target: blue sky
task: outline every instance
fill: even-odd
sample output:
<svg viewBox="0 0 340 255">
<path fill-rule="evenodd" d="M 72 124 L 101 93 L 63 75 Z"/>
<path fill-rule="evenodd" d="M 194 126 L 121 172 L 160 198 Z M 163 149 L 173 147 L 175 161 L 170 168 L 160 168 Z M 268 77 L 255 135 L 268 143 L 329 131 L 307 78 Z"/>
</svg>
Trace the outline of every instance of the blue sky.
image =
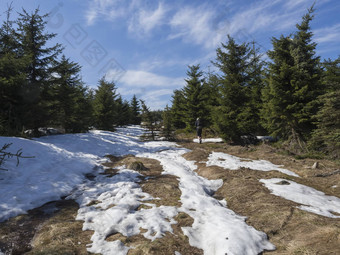
<svg viewBox="0 0 340 255">
<path fill-rule="evenodd" d="M 144 99 L 151 109 L 161 109 L 170 103 L 173 90 L 182 88 L 185 84 L 187 65 L 201 64 L 202 71 L 215 70 L 211 62 L 215 57 L 215 50 L 222 42 L 226 42 L 227 33 L 235 38 L 238 43 L 255 40 L 262 53 L 271 49 L 271 37 L 278 37 L 282 34 L 287 35 L 296 31 L 295 24 L 300 22 L 302 16 L 315 0 L 212 0 L 208 1 L 198 0 L 174 0 L 170 1 L 148 0 L 45 0 L 14 0 L 12 5 L 16 11 L 20 11 L 22 7 L 31 12 L 39 6 L 42 14 L 52 12 L 47 28 L 49 32 L 58 34 L 52 43 L 59 42 L 65 46 L 65 55 L 82 66 L 82 77 L 86 85 L 95 88 L 100 78 L 105 74 L 107 78 L 115 81 L 118 91 L 125 99 L 130 100 L 135 93 L 138 98 Z M 317 53 L 323 59 L 327 58 L 335 59 L 340 53 L 340 0 L 317 0 L 315 17 L 311 24 L 314 34 L 314 41 L 318 43 Z M 2 0 L 0 5 L 1 21 L 4 17 L 3 13 L 6 9 L 6 0 Z"/>
</svg>

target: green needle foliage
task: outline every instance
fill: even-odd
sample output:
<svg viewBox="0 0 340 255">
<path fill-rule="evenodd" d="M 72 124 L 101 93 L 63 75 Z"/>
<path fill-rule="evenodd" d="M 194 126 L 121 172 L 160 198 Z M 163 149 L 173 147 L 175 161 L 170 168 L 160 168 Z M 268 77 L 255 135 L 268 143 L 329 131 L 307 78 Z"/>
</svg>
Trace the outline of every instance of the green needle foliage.
<svg viewBox="0 0 340 255">
<path fill-rule="evenodd" d="M 309 143 L 311 149 L 316 151 L 320 151 L 329 155 L 333 158 L 340 158 L 340 56 L 334 61 L 328 60 L 323 64 L 325 68 L 325 74 L 323 78 L 323 83 L 327 90 L 325 94 L 319 97 L 319 101 L 322 105 L 317 113 L 314 117 L 316 121 L 317 128 L 312 132 L 312 138 Z"/>
<path fill-rule="evenodd" d="M 116 101 L 117 94 L 116 93 L 116 85 L 112 82 L 106 81 L 104 77 L 99 81 L 98 87 L 96 90 L 95 96 L 93 104 L 94 108 L 94 114 L 96 126 L 99 129 L 107 130 L 112 131 L 114 130 L 115 120 L 117 117 L 117 109 L 118 107 Z"/>
<path fill-rule="evenodd" d="M 46 32 L 46 27 L 48 15 L 41 15 L 39 9 L 29 13 L 23 9 L 16 20 L 11 19 L 12 9 L 10 5 L 2 23 L 0 31 L 0 135 L 23 135 L 24 130 L 31 129 L 30 135 L 37 136 L 41 135 L 38 131 L 40 127 L 54 127 L 67 132 L 80 132 L 87 131 L 91 126 L 103 129 L 113 130 L 116 125 L 140 124 L 140 111 L 137 98 L 134 96 L 131 104 L 116 93 L 115 83 L 102 79 L 99 82 L 99 86 L 96 92 L 87 88 L 81 78 L 81 68 L 79 64 L 72 61 L 64 55 L 62 45 L 58 44 L 51 45 L 51 41 L 57 35 Z"/>
<path fill-rule="evenodd" d="M 321 77 L 321 71 L 319 57 L 315 55 L 315 50 L 316 44 L 312 40 L 312 33 L 310 30 L 310 23 L 313 18 L 313 7 L 309 9 L 307 14 L 303 16 L 301 24 L 297 24 L 297 32 L 291 36 L 282 36 L 278 39 L 272 38 L 273 50 L 268 52 L 268 55 L 272 61 L 269 65 L 267 79 L 267 85 L 263 91 L 263 101 L 264 101 L 262 114 L 265 126 L 273 136 L 278 136 L 289 141 L 293 144 L 298 144 L 303 151 L 306 148 L 304 144 L 310 137 L 312 130 L 316 128 L 312 118 L 316 113 L 319 107 L 318 96 L 322 94 Z"/>
<path fill-rule="evenodd" d="M 213 120 L 223 139 L 227 141 L 240 142 L 241 135 L 244 134 L 249 133 L 249 127 L 253 127 L 252 112 L 250 101 L 251 88 L 249 85 L 250 78 L 249 77 L 248 70 L 250 62 L 251 51 L 247 43 L 237 44 L 232 37 L 228 36 L 228 40 L 227 44 L 223 44 L 216 51 L 216 61 L 212 63 L 219 68 L 221 74 L 219 78 L 219 90 L 220 96 L 218 100 L 219 105 L 213 109 Z"/>
</svg>

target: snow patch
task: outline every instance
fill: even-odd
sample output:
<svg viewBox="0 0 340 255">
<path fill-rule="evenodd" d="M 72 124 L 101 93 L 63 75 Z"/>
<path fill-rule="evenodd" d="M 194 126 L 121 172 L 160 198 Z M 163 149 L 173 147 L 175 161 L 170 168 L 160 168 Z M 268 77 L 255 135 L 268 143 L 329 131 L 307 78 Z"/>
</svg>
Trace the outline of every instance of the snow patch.
<svg viewBox="0 0 340 255">
<path fill-rule="evenodd" d="M 55 145 L 37 140 L 30 140 L 21 138 L 7 137 L 0 137 L 0 144 L 9 143 L 13 143 L 8 150 L 14 153 L 21 148 L 24 156 L 32 156 L 35 158 L 26 158 L 20 159 L 20 163 L 18 167 L 16 165 L 16 160 L 8 160 L 3 167 L 9 170 L 0 172 L 0 222 L 16 215 L 26 213 L 27 210 L 38 207 L 47 202 L 60 199 L 61 196 L 67 195 L 78 185 L 84 181 L 84 174 L 91 171 L 96 166 L 100 160 L 96 155 L 69 151 Z"/>
<path fill-rule="evenodd" d="M 184 234 L 188 236 L 190 245 L 203 249 L 205 254 L 257 254 L 265 250 L 272 250 L 276 247 L 269 242 L 265 233 L 258 231 L 244 222 L 246 218 L 238 215 L 226 207 L 226 200 L 218 201 L 212 197 L 213 193 L 222 186 L 223 180 L 208 180 L 200 176 L 194 171 L 197 167 L 194 161 L 188 161 L 181 156 L 189 150 L 183 149 L 176 150 L 170 150 L 154 153 L 145 153 L 139 154 L 136 156 L 152 158 L 160 161 L 164 170 L 163 174 L 170 174 L 179 177 L 179 187 L 182 193 L 181 197 L 182 207 L 177 210 L 187 213 L 194 219 L 193 227 L 182 227 Z"/>
<path fill-rule="evenodd" d="M 270 171 L 275 170 L 283 173 L 289 175 L 298 177 L 299 176 L 295 173 L 289 170 L 282 168 L 282 166 L 273 164 L 271 162 L 264 160 L 253 160 L 244 158 L 240 158 L 235 156 L 224 153 L 218 152 L 213 152 L 209 155 L 207 163 L 205 164 L 208 166 L 218 166 L 227 169 L 233 170 L 237 170 L 241 168 L 241 167 L 248 168 L 253 170 L 266 171 Z"/>
<path fill-rule="evenodd" d="M 16 165 L 16 160 L 8 160 L 3 167 L 9 170 L 0 172 L 0 222 L 17 215 L 26 213 L 26 211 L 40 206 L 47 202 L 60 199 L 60 197 L 68 195 L 79 185 L 85 181 L 85 174 L 91 172 L 102 169 L 101 164 L 104 161 L 103 156 L 109 154 L 119 156 L 147 151 L 152 152 L 172 146 L 176 144 L 164 143 L 160 149 L 159 145 L 145 144 L 138 138 L 145 130 L 138 126 L 130 126 L 126 128 L 118 128 L 116 132 L 112 132 L 97 130 L 91 131 L 88 133 L 57 135 L 47 136 L 31 140 L 22 138 L 10 137 L 0 137 L 0 144 L 12 143 L 8 151 L 14 153 L 21 148 L 24 156 L 31 156 L 35 158 L 22 158 L 18 167 Z"/>
<path fill-rule="evenodd" d="M 126 247 L 121 241 L 109 242 L 105 238 L 118 233 L 127 236 L 140 234 L 142 229 L 145 237 L 151 240 L 162 237 L 167 232 L 173 233 L 171 225 L 176 223 L 174 217 L 180 212 L 184 212 L 191 216 L 194 220 L 193 226 L 183 228 L 183 232 L 189 237 L 190 244 L 204 250 L 206 254 L 257 254 L 265 250 L 271 250 L 275 247 L 268 241 L 265 233 L 256 230 L 245 223 L 245 217 L 239 216 L 226 207 L 226 200 L 218 201 L 212 197 L 215 191 L 223 185 L 222 180 L 209 180 L 197 175 L 195 162 L 185 160 L 182 155 L 188 151 L 171 142 L 141 142 L 138 138 L 144 131 L 138 126 L 117 129 L 116 133 L 96 130 L 88 133 L 51 136 L 30 140 L 19 138 L 0 137 L 0 143 L 14 143 L 10 148 L 11 152 L 16 152 L 21 147 L 25 156 L 34 156 L 34 158 L 21 160 L 21 164 L 17 168 L 15 160 L 9 160 L 5 166 L 9 171 L 1 172 L 0 183 L 0 220 L 5 220 L 50 201 L 58 199 L 62 196 L 66 195 L 77 200 L 80 205 L 77 218 L 84 221 L 83 230 L 93 230 L 94 234 L 91 239 L 92 243 L 87 246 L 89 252 L 120 255 L 127 254 L 132 247 Z M 101 163 L 108 160 L 102 157 L 108 154 L 119 156 L 130 154 L 152 158 L 159 160 L 163 166 L 165 174 L 172 174 L 179 178 L 179 187 L 182 193 L 181 198 L 182 205 L 180 208 L 169 206 L 157 206 L 147 202 L 152 199 L 157 199 L 142 191 L 138 183 L 141 176 L 138 172 L 121 167 L 115 176 L 109 177 L 97 174 L 103 170 Z M 89 180 L 84 175 L 91 172 L 94 177 Z M 141 205 L 147 205 L 147 209 L 135 210 Z"/>
<path fill-rule="evenodd" d="M 127 237 L 140 234 L 141 229 L 146 230 L 143 237 L 153 240 L 160 238 L 167 232 L 173 233 L 171 225 L 177 223 L 173 218 L 179 213 L 175 207 L 165 206 L 156 207 L 154 204 L 147 203 L 147 201 L 154 199 L 151 195 L 142 191 L 141 187 L 137 184 L 141 175 L 135 171 L 122 168 L 118 172 L 118 174 L 110 178 L 99 174 L 93 182 L 88 181 L 75 193 L 69 197 L 77 200 L 80 206 L 76 220 L 84 220 L 83 230 L 93 230 L 95 234 L 91 237 L 92 245 L 87 250 L 94 253 L 111 254 L 126 254 L 130 247 L 125 247 L 120 241 L 108 242 L 105 240 L 108 236 L 119 233 Z M 149 209 L 142 209 L 137 211 L 137 209 L 142 203 L 152 207 Z M 97 202 L 91 205 L 93 201 Z"/>
<path fill-rule="evenodd" d="M 206 139 L 202 139 L 202 143 L 219 143 L 223 142 L 223 139 L 221 138 L 208 138 Z M 194 141 L 192 142 L 199 143 L 199 141 L 197 138 L 192 140 Z"/>
<path fill-rule="evenodd" d="M 303 205 L 297 207 L 297 208 L 320 215 L 332 218 L 340 218 L 340 217 L 332 213 L 332 212 L 340 214 L 340 199 L 336 197 L 326 195 L 322 192 L 310 187 L 296 183 L 296 182 L 286 180 L 278 178 L 273 178 L 271 179 L 262 179 L 260 180 L 271 192 L 273 194 L 295 202 Z M 288 182 L 290 185 L 280 185 L 279 183 L 283 181 Z"/>
</svg>

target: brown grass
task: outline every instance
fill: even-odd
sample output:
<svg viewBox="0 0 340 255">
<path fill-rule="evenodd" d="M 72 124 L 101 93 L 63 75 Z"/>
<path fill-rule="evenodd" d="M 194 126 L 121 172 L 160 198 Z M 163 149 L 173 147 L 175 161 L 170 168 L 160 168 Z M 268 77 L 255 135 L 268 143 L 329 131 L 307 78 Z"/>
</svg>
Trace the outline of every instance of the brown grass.
<svg viewBox="0 0 340 255">
<path fill-rule="evenodd" d="M 82 231 L 83 222 L 75 220 L 76 215 L 79 208 L 78 204 L 73 201 L 64 201 L 61 205 L 61 210 L 42 224 L 32 240 L 33 250 L 26 254 L 38 254 L 89 254 L 86 250 L 86 244 L 91 243 L 90 238 L 94 232 L 90 231 Z"/>
<path fill-rule="evenodd" d="M 209 179 L 223 179 L 224 183 L 222 187 L 216 192 L 215 197 L 220 199 L 225 198 L 227 202 L 227 206 L 239 214 L 247 217 L 247 223 L 259 230 L 267 233 L 271 242 L 275 245 L 277 249 L 271 252 L 263 252 L 266 254 L 340 254 L 340 220 L 325 217 L 303 211 L 297 208 L 298 204 L 270 194 L 269 190 L 259 182 L 260 179 L 279 178 L 286 178 L 317 189 L 324 192 L 328 195 L 340 196 L 339 187 L 333 189 L 332 186 L 340 183 L 340 175 L 322 178 L 314 176 L 318 173 L 331 172 L 338 167 L 334 162 L 323 160 L 319 160 L 320 167 L 316 169 L 311 168 L 315 161 L 310 159 L 297 160 L 292 157 L 275 153 L 275 149 L 267 145 L 263 145 L 256 147 L 227 146 L 222 144 L 216 144 L 212 145 L 206 144 L 199 145 L 189 144 L 192 151 L 185 155 L 186 159 L 199 161 L 197 173 Z M 294 171 L 301 176 L 300 178 L 288 176 L 276 171 L 266 172 L 257 171 L 246 169 L 241 169 L 236 171 L 223 169 L 219 167 L 206 167 L 202 161 L 206 161 L 212 149 L 216 151 L 228 153 L 236 156 L 253 159 L 266 159 L 276 164 L 283 165 L 287 169 Z"/>
<path fill-rule="evenodd" d="M 263 254 L 321 255 L 340 254 L 340 220 L 324 217 L 297 209 L 298 204 L 273 195 L 269 191 L 259 180 L 277 177 L 292 180 L 324 192 L 328 195 L 340 197 L 340 174 L 324 177 L 316 177 L 316 175 L 330 173 L 340 168 L 334 162 L 325 160 L 302 159 L 298 160 L 288 155 L 283 155 L 277 152 L 275 148 L 265 144 L 258 146 L 243 147 L 239 146 L 229 146 L 225 144 L 197 144 L 184 139 L 183 146 L 193 150 L 183 156 L 189 160 L 195 160 L 198 167 L 197 173 L 204 177 L 211 179 L 220 179 L 224 181 L 223 186 L 213 195 L 218 199 L 226 199 L 228 208 L 239 214 L 247 217 L 247 223 L 257 229 L 266 233 L 277 249 Z M 0 249 L 7 251 L 11 254 L 89 254 L 86 250 L 86 244 L 91 243 L 90 238 L 93 232 L 89 231 L 82 231 L 82 222 L 75 220 L 78 208 L 77 204 L 71 200 L 60 200 L 29 211 L 27 215 L 20 215 L 0 224 Z M 180 200 L 181 192 L 178 187 L 177 177 L 162 174 L 163 168 L 157 160 L 135 157 L 131 155 L 124 157 L 117 157 L 108 155 L 110 162 L 103 163 L 107 168 L 104 174 L 110 176 L 117 174 L 117 167 L 123 165 L 128 166 L 136 162 L 142 163 L 145 168 L 138 170 L 143 176 L 140 181 L 143 191 L 152 195 L 155 199 L 147 202 L 159 206 L 181 206 Z M 184 255 L 189 254 L 203 254 L 202 250 L 190 246 L 188 239 L 183 233 L 181 228 L 193 225 L 193 219 L 185 213 L 180 213 L 174 218 L 178 223 L 172 225 L 173 233 L 166 233 L 163 238 L 152 241 L 144 237 L 145 230 L 141 229 L 140 235 L 126 237 L 119 233 L 114 233 L 107 237 L 107 241 L 121 240 L 127 247 L 135 247 L 129 251 L 129 255 L 144 254 L 173 254 L 177 251 Z M 266 172 L 256 171 L 244 168 L 236 171 L 223 169 L 215 166 L 207 167 L 204 163 L 212 151 L 218 151 L 249 159 L 265 159 L 284 167 L 299 174 L 300 178 L 286 175 L 276 171 Z M 320 163 L 318 168 L 311 169 L 316 160 Z M 146 205 L 141 205 L 137 210 L 151 208 Z M 47 208 L 56 208 L 53 212 L 46 213 Z M 90 204 L 94 205 L 98 202 L 93 200 Z M 88 175 L 89 180 L 95 176 Z"/>
<path fill-rule="evenodd" d="M 152 241 L 144 237 L 142 233 L 147 232 L 142 229 L 139 235 L 127 237 L 119 233 L 115 233 L 106 238 L 106 241 L 114 241 L 119 240 L 129 247 L 135 247 L 129 250 L 129 255 L 146 255 L 150 254 L 158 255 L 169 254 L 173 255 L 176 250 L 182 254 L 190 254 L 194 255 L 203 254 L 203 251 L 197 248 L 189 246 L 188 238 L 183 234 L 181 227 L 190 226 L 193 224 L 193 219 L 188 215 L 184 213 L 179 213 L 175 218 L 177 224 L 172 224 L 173 233 L 166 233 L 163 238 Z M 146 202 L 160 206 L 181 206 L 180 200 L 181 192 L 178 186 L 178 182 L 177 177 L 170 175 L 163 175 L 162 173 L 163 169 L 158 160 L 129 156 L 111 163 L 113 164 L 108 163 L 109 166 L 114 168 L 121 165 L 130 166 L 135 162 L 141 163 L 147 169 L 137 169 L 140 173 L 144 175 L 140 183 L 143 191 L 152 195 L 155 199 Z M 137 210 L 150 208 L 146 205 L 141 205 Z"/>
<path fill-rule="evenodd" d="M 124 236 L 120 233 L 116 233 L 108 237 L 105 241 L 114 241 L 119 240 L 123 242 L 126 246 L 135 247 L 129 250 L 128 255 L 173 255 L 176 250 L 182 254 L 202 255 L 203 251 L 197 248 L 189 246 L 188 239 L 182 232 L 181 227 L 190 226 L 193 224 L 193 219 L 188 215 L 184 213 L 179 213 L 175 218 L 177 224 L 172 225 L 173 229 L 173 233 L 166 233 L 161 239 L 157 239 L 153 241 L 145 238 L 142 234 L 147 231 L 141 229 L 141 234 L 129 237 Z"/>
<path fill-rule="evenodd" d="M 42 254 L 89 254 L 86 250 L 86 244 L 91 243 L 90 238 L 93 233 L 89 231 L 82 231 L 82 222 L 74 220 L 79 207 L 75 201 L 71 200 L 61 200 L 45 204 L 38 208 L 29 211 L 27 215 L 20 215 L 0 224 L 0 247 L 5 250 L 10 254 Z"/>
</svg>

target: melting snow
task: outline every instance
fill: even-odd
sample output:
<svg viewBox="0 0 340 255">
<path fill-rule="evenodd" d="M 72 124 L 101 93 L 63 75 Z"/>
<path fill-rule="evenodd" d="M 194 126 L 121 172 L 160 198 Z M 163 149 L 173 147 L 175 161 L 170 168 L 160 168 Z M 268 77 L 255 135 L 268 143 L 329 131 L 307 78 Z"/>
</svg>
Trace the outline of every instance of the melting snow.
<svg viewBox="0 0 340 255">
<path fill-rule="evenodd" d="M 253 169 L 251 170 L 268 171 L 276 170 L 285 174 L 298 177 L 299 176 L 295 173 L 289 170 L 282 168 L 282 166 L 273 164 L 271 162 L 264 160 L 253 160 L 249 159 L 241 158 L 224 153 L 218 152 L 212 152 L 209 156 L 208 160 L 206 163 L 207 166 L 218 166 L 227 169 L 233 170 L 237 170 L 241 168 L 241 167 Z"/>
<path fill-rule="evenodd" d="M 121 242 L 106 242 L 106 238 L 117 233 L 127 236 L 139 234 L 143 228 L 143 235 L 151 240 L 162 237 L 167 232 L 173 233 L 171 225 L 176 223 L 174 217 L 180 212 L 185 212 L 195 220 L 192 226 L 183 228 L 183 232 L 189 237 L 190 244 L 204 250 L 205 254 L 257 254 L 265 250 L 271 250 L 275 247 L 268 241 L 266 235 L 245 223 L 245 217 L 237 215 L 227 207 L 227 201 L 214 199 L 212 195 L 222 184 L 222 180 L 209 180 L 197 175 L 195 162 L 186 160 L 182 155 L 189 151 L 169 142 L 141 142 L 137 137 L 144 132 L 139 126 L 118 129 L 116 132 L 94 131 L 88 133 L 51 136 L 30 140 L 19 138 L 0 137 L 0 144 L 11 143 L 10 151 L 15 152 L 22 147 L 23 155 L 36 157 L 22 160 L 17 168 L 15 160 L 8 160 L 4 166 L 8 171 L 0 173 L 0 221 L 2 221 L 65 195 L 77 200 L 80 205 L 77 219 L 84 220 L 83 228 L 95 231 L 87 250 L 93 252 L 107 254 L 126 254 L 131 247 L 127 247 Z M 157 199 L 142 191 L 139 182 L 141 175 L 137 172 L 122 167 L 116 175 L 110 178 L 97 174 L 104 169 L 100 165 L 106 160 L 103 156 L 109 154 L 119 156 L 130 154 L 159 160 L 164 168 L 164 173 L 178 176 L 182 207 L 164 206 L 157 207 L 150 203 L 150 199 Z M 322 215 L 335 218 L 340 217 L 332 213 L 340 213 L 340 199 L 326 195 L 314 189 L 289 181 L 290 185 L 281 185 L 275 184 L 283 179 L 260 180 L 275 194 L 302 204 L 299 208 Z M 209 157 L 207 165 L 215 165 L 234 170 L 244 167 L 264 171 L 276 170 L 297 177 L 295 173 L 263 160 L 255 160 L 243 159 L 222 153 L 214 152 Z M 97 176 L 91 181 L 85 178 L 85 174 L 91 172 Z M 142 205 L 147 205 L 145 209 L 135 210 Z"/>
<path fill-rule="evenodd" d="M 164 173 L 174 175 L 179 177 L 179 187 L 182 193 L 181 197 L 182 207 L 177 210 L 187 213 L 194 219 L 193 226 L 182 228 L 184 234 L 188 236 L 190 245 L 203 249 L 205 254 L 257 254 L 264 250 L 271 250 L 275 248 L 267 239 L 266 234 L 256 230 L 245 223 L 246 218 L 236 214 L 225 206 L 225 201 L 219 201 L 210 196 L 223 184 L 222 180 L 208 180 L 199 176 L 194 171 L 196 168 L 195 162 L 186 160 L 181 156 L 188 151 L 184 149 L 170 150 L 154 153 L 149 153 L 137 154 L 141 157 L 147 157 L 159 160 L 164 168 Z"/>
<path fill-rule="evenodd" d="M 297 207 L 297 208 L 320 215 L 333 218 L 340 218 L 340 217 L 332 213 L 333 212 L 340 214 L 340 199 L 336 197 L 332 196 L 326 196 L 323 192 L 319 191 L 307 186 L 296 183 L 296 182 L 285 180 L 278 178 L 273 178 L 268 180 L 262 179 L 260 180 L 271 192 L 273 194 L 295 202 L 303 205 Z M 278 184 L 282 181 L 287 181 L 290 185 L 282 185 Z"/>
<path fill-rule="evenodd" d="M 7 143 L 13 143 L 8 150 L 14 154 L 17 150 L 22 149 L 24 156 L 34 156 L 34 158 L 21 159 L 19 167 L 16 167 L 16 160 L 8 160 L 3 167 L 9 170 L 0 172 L 0 222 L 17 215 L 25 213 L 27 210 L 35 208 L 47 202 L 59 199 L 63 196 L 69 195 L 72 191 L 85 180 L 85 174 L 93 171 L 94 168 L 99 169 L 102 162 L 104 161 L 103 156 L 108 154 L 112 154 L 118 156 L 129 154 L 135 154 L 142 151 L 155 151 L 161 148 L 168 148 L 169 144 L 166 142 L 157 146 L 150 145 L 139 141 L 138 136 L 142 134 L 143 130 L 137 126 L 130 126 L 132 127 L 118 129 L 117 132 L 95 131 L 79 134 L 70 134 L 41 137 L 33 140 L 11 137 L 0 137 L 0 145 Z"/>
<path fill-rule="evenodd" d="M 110 178 L 100 175 L 96 177 L 94 181 L 89 181 L 82 186 L 82 188 L 68 198 L 76 198 L 80 206 L 78 213 L 77 220 L 84 220 L 83 230 L 93 230 L 94 234 L 91 239 L 93 242 L 88 251 L 93 253 L 112 254 L 113 250 L 117 254 L 126 254 L 129 248 L 124 246 L 120 241 L 110 242 L 104 241 L 107 237 L 113 234 L 120 233 L 125 236 L 131 236 L 140 234 L 140 229 L 145 229 L 144 237 L 153 240 L 157 238 L 161 238 L 165 232 L 172 232 L 171 224 L 177 223 L 172 218 L 177 215 L 177 211 L 175 207 L 162 206 L 158 207 L 152 204 L 146 202 L 154 198 L 148 194 L 143 192 L 141 188 L 138 184 L 140 174 L 135 171 L 122 168 L 117 175 Z M 148 205 L 152 209 L 143 209 L 136 211 L 138 207 L 143 204 Z M 91 201 L 98 201 L 94 204 L 90 205 Z"/>
<path fill-rule="evenodd" d="M 202 143 L 219 143 L 223 142 L 223 139 L 221 138 L 208 138 L 206 139 L 202 139 Z M 197 143 L 200 141 L 197 139 L 193 139 L 193 142 Z"/>
</svg>

